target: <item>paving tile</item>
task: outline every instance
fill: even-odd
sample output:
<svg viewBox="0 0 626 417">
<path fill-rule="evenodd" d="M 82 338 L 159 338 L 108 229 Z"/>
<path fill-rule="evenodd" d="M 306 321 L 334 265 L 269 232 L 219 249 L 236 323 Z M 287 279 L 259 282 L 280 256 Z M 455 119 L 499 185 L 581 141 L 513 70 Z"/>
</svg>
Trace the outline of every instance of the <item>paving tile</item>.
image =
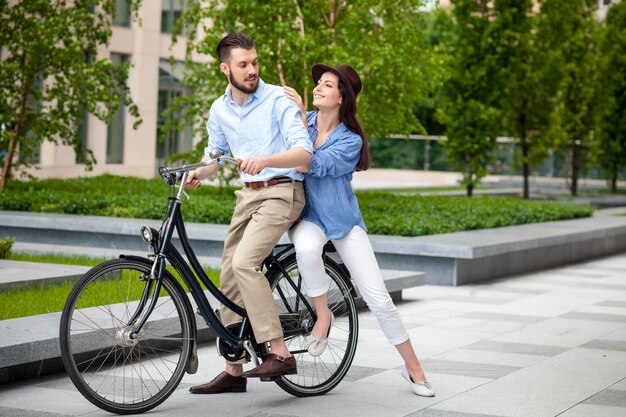
<svg viewBox="0 0 626 417">
<path fill-rule="evenodd" d="M 347 416 L 372 417 L 386 416 L 391 417 L 403 417 L 417 410 L 433 405 L 438 400 L 434 398 L 422 398 L 414 395 L 409 386 L 397 370 L 387 370 L 386 372 L 374 375 L 358 382 L 342 384 L 330 393 L 322 397 L 299 398 L 294 402 L 286 402 L 282 404 L 278 404 L 269 411 L 279 414 L 297 413 L 299 417 L 343 417 Z"/>
<path fill-rule="evenodd" d="M 626 309 L 626 301 L 622 301 L 606 300 L 608 301 L 604 301 L 597 304 L 595 304 L 599 306 L 612 307 L 622 308 Z"/>
<path fill-rule="evenodd" d="M 596 314 L 603 314 L 621 316 L 626 320 L 626 304 L 624 307 L 614 306 L 609 306 L 596 304 L 582 308 L 576 311 L 576 312 Z"/>
<path fill-rule="evenodd" d="M 491 298 L 491 297 L 462 296 L 461 296 L 446 296 L 438 299 L 444 301 L 459 302 L 470 303 L 489 304 L 493 304 L 497 305 L 502 304 L 509 302 L 509 300 L 504 299 L 495 297 Z"/>
<path fill-rule="evenodd" d="M 535 316 L 529 315 L 519 315 L 500 313 L 495 313 L 476 311 L 478 312 L 473 312 L 464 314 L 458 317 L 469 318 L 487 320 L 499 321 L 503 321 L 527 324 L 531 324 L 546 319 L 546 317 Z"/>
<path fill-rule="evenodd" d="M 584 288 L 595 289 L 608 290 L 621 291 L 625 291 L 626 289 L 626 284 L 612 283 L 604 282 L 602 283 L 593 283 L 585 284 Z"/>
<path fill-rule="evenodd" d="M 516 315 L 524 315 L 531 314 L 537 316 L 555 317 L 604 300 L 608 298 L 607 294 L 597 295 L 596 296 L 590 295 L 587 299 L 577 296 L 570 296 L 563 294 L 559 291 L 554 290 L 548 293 L 528 297 L 518 300 L 510 302 L 502 306 L 500 311 L 504 313 Z"/>
<path fill-rule="evenodd" d="M 438 403 L 436 408 L 451 411 L 489 414 L 516 417 L 539 417 L 556 416 L 616 382 L 621 381 L 626 373 L 626 352 L 613 352 L 609 354 L 588 349 L 571 349 L 566 352 L 525 368 L 518 370 L 479 387 Z"/>
<path fill-rule="evenodd" d="M 356 356 L 347 377 L 334 390 L 322 397 L 297 398 L 289 394 L 273 383 L 250 380 L 246 394 L 225 394 L 213 396 L 195 396 L 188 393 L 187 386 L 208 381 L 224 369 L 224 361 L 217 354 L 214 344 L 199 346 L 200 370 L 194 375 L 185 375 L 177 390 L 161 405 L 149 413 L 152 417 L 183 415 L 190 417 L 216 415 L 223 417 L 259 416 L 266 417 L 341 417 L 352 415 L 363 417 L 626 417 L 626 322 L 626 254 L 578 265 L 538 272 L 486 284 L 452 287 L 426 285 L 404 291 L 404 299 L 397 306 L 408 330 L 414 347 L 437 394 L 433 399 L 415 396 L 399 372 L 403 362 L 397 351 L 385 338 L 376 319 L 367 311 L 360 312 L 360 337 Z M 0 387 L 0 416 L 59 417 L 79 415 L 102 417 L 112 415 L 96 408 L 80 395 L 66 376 L 57 375 Z"/>
<path fill-rule="evenodd" d="M 484 363 L 475 363 L 434 359 L 426 359 L 422 361 L 423 368 L 431 372 L 442 374 L 447 374 L 458 375 L 481 378 L 489 378 L 493 379 L 501 377 L 519 369 L 518 367 L 507 366 Z"/>
<path fill-rule="evenodd" d="M 465 346 L 465 349 L 471 349 L 485 351 L 503 352 L 506 353 L 531 355 L 548 356 L 555 356 L 567 350 L 566 348 L 554 346 L 525 343 L 499 342 L 501 341 L 486 340 Z"/>
<path fill-rule="evenodd" d="M 590 320 L 594 321 L 615 322 L 622 323 L 626 324 L 626 316 L 622 315 L 608 314 L 585 312 L 578 311 L 574 312 L 570 312 L 559 316 L 561 318 L 577 320 Z"/>
<path fill-rule="evenodd" d="M 623 327 L 623 323 L 619 322 L 615 322 L 583 320 L 576 320 L 567 318 L 553 318 L 524 327 L 523 329 L 500 336 L 492 338 L 498 341 L 519 343 L 531 340 L 539 344 L 567 347 L 576 347 Z"/>
<path fill-rule="evenodd" d="M 434 327 L 439 327 L 452 330 L 450 331 L 465 330 L 470 330 L 488 335 L 497 335 L 514 331 L 522 328 L 524 324 L 517 322 L 489 320 L 481 319 L 467 318 L 466 313 L 459 316 L 434 322 L 429 326 Z"/>
<path fill-rule="evenodd" d="M 373 375 L 388 370 L 385 368 L 379 368 L 359 366 L 355 365 L 351 365 L 351 366 L 348 372 L 344 377 L 344 381 L 354 382 L 359 380 Z"/>
<path fill-rule="evenodd" d="M 0 415 L 4 417 L 32 417 L 36 415 L 38 417 L 68 417 L 68 414 L 62 414 L 43 412 L 39 412 L 35 415 L 32 409 L 25 409 L 11 408 L 0 406 Z"/>
<path fill-rule="evenodd" d="M 557 416 L 560 417 L 626 417 L 626 409 L 622 408 L 602 406 L 586 404 L 583 403 L 575 406 L 562 413 Z"/>
<path fill-rule="evenodd" d="M 623 327 L 623 328 L 607 334 L 602 336 L 601 339 L 604 340 L 610 340 L 621 341 L 625 343 L 626 343 L 626 326 Z"/>
<path fill-rule="evenodd" d="M 443 353 L 432 358 L 432 359 L 483 364 L 509 366 L 519 368 L 531 365 L 546 359 L 549 356 L 543 356 L 531 354 L 522 354 L 505 352 L 485 351 L 473 349 L 457 349 L 452 351 Z"/>
<path fill-rule="evenodd" d="M 441 410 L 431 407 L 424 410 L 419 411 L 408 415 L 405 417 L 502 417 L 491 414 L 483 414 L 469 413 Z"/>
<path fill-rule="evenodd" d="M 510 281 L 502 283 L 494 283 L 489 286 L 489 291 L 495 292 L 512 293 L 522 295 L 534 295 L 544 293 L 546 290 L 543 288 L 533 288 L 521 285 L 516 285 Z"/>
<path fill-rule="evenodd" d="M 446 328 L 438 327 L 434 324 L 431 324 L 408 330 L 414 348 L 417 352 L 420 359 L 432 356 L 478 342 L 484 340 L 490 336 L 489 334 L 472 330 L 460 329 L 451 330 Z"/>
<path fill-rule="evenodd" d="M 581 347 L 592 349 L 604 350 L 609 351 L 619 351 L 626 352 L 626 344 L 622 341 L 611 340 L 601 339 L 596 339 L 582 345 Z"/>
<path fill-rule="evenodd" d="M 622 407 L 626 408 L 626 396 L 622 390 L 604 390 L 594 395 L 588 399 L 584 401 L 585 404 L 589 404 L 606 406 L 617 407 Z"/>
<path fill-rule="evenodd" d="M 592 279 L 599 278 L 606 276 L 606 271 L 600 270 L 598 268 L 594 268 L 588 267 L 586 268 L 582 267 L 577 268 L 568 268 L 560 269 L 560 273 L 567 275 L 571 277 L 573 276 Z"/>
<path fill-rule="evenodd" d="M 85 414 L 99 409 L 92 405 L 76 390 L 72 391 L 67 391 L 52 389 L 48 389 L 20 384 L 13 384 L 8 390 L 0 391 L 0 403 L 3 407 L 19 409 L 27 406 L 35 416 L 38 413 L 46 413 L 62 415 L 78 415 Z"/>
<path fill-rule="evenodd" d="M 624 379 L 611 386 L 610 389 L 613 390 L 626 391 L 626 378 L 624 378 Z"/>
</svg>

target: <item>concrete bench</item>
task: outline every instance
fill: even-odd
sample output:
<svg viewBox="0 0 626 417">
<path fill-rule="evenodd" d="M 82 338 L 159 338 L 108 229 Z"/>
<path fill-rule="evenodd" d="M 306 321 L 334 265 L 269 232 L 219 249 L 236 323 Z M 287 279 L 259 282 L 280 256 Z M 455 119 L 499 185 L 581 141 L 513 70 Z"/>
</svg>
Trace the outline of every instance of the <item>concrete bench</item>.
<svg viewBox="0 0 626 417">
<path fill-rule="evenodd" d="M 372 236 L 371 240 L 381 267 L 402 270 L 419 270 L 426 273 L 426 283 L 440 285 L 461 285 L 486 281 L 502 277 L 516 275 L 615 254 L 626 250 L 626 216 L 597 214 L 593 217 L 588 218 L 505 227 L 493 229 L 408 238 L 402 237 Z"/>
<path fill-rule="evenodd" d="M 460 285 L 480 282 L 609 255 L 626 250 L 626 215 L 610 215 L 600 212 L 589 218 L 550 222 L 420 237 L 402 237 L 370 235 L 370 240 L 382 269 L 422 272 L 426 273 L 426 283 L 438 285 Z M 19 243 L 47 244 L 61 248 L 66 245 L 76 246 L 97 251 L 111 249 L 146 251 L 146 245 L 139 237 L 139 230 L 142 225 L 160 226 L 158 221 L 84 216 L 15 212 L 0 212 L 0 236 L 8 235 L 16 237 Z M 187 231 L 196 252 L 205 256 L 220 258 L 228 226 L 188 223 Z M 281 242 L 288 242 L 284 236 Z"/>
</svg>

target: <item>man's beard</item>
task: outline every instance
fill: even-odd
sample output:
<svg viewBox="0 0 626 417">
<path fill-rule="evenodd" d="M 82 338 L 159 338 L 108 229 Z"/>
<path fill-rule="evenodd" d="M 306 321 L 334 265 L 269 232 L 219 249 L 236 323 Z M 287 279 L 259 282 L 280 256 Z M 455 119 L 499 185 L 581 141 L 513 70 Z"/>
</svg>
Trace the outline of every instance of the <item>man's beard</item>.
<svg viewBox="0 0 626 417">
<path fill-rule="evenodd" d="M 233 73 L 229 74 L 229 81 L 232 86 L 236 88 L 242 92 L 246 94 L 252 94 L 256 92 L 259 86 L 258 77 L 255 76 L 256 82 L 254 86 L 250 88 L 249 88 L 244 85 L 240 84 L 233 78 L 232 74 Z"/>
</svg>

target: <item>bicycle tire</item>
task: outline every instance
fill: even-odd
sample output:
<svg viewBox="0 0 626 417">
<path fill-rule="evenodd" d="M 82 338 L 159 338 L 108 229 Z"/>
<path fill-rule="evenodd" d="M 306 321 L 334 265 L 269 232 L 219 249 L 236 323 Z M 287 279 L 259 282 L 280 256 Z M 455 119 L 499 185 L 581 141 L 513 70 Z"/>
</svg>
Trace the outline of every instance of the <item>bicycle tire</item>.
<svg viewBox="0 0 626 417">
<path fill-rule="evenodd" d="M 358 336 L 358 317 L 350 279 L 339 265 L 331 259 L 326 258 L 325 263 L 326 274 L 330 278 L 328 297 L 329 306 L 333 312 L 335 319 L 329 335 L 327 348 L 321 356 L 313 357 L 307 352 L 308 338 L 314 323 L 309 311 L 298 301 L 296 290 L 286 281 L 287 277 L 279 268 L 272 268 L 267 274 L 273 293 L 279 315 L 292 314 L 297 313 L 297 326 L 306 326 L 309 330 L 308 334 L 285 338 L 285 342 L 296 359 L 298 366 L 298 374 L 282 376 L 275 380 L 276 384 L 292 395 L 302 397 L 322 395 L 330 391 L 338 385 L 348 372 L 356 351 Z M 296 288 L 301 288 L 302 278 L 298 272 L 295 253 L 281 261 L 281 265 Z"/>
<path fill-rule="evenodd" d="M 150 262 L 121 258 L 102 263 L 89 270 L 77 283 L 70 293 L 63 309 L 60 326 L 60 344 L 63 363 L 72 382 L 85 398 L 101 409 L 118 414 L 131 414 L 142 413 L 159 405 L 176 389 L 184 374 L 186 361 L 190 354 L 192 333 L 192 322 L 189 316 L 189 302 L 181 286 L 168 271 L 164 273 L 158 301 L 148 320 L 135 339 L 128 338 L 130 327 L 126 325 L 129 318 L 135 312 L 139 298 L 150 276 Z"/>
</svg>

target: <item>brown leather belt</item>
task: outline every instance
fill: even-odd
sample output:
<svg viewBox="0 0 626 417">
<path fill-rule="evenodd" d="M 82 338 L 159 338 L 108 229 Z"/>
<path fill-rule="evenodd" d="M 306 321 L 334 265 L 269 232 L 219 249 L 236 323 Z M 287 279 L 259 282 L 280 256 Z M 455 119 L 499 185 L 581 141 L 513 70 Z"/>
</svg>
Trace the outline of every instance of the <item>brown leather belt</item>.
<svg viewBox="0 0 626 417">
<path fill-rule="evenodd" d="M 293 179 L 289 177 L 276 177 L 266 181 L 250 182 L 246 182 L 245 185 L 246 188 L 255 189 L 266 188 L 280 184 L 287 183 L 294 183 L 299 181 Z"/>
</svg>

